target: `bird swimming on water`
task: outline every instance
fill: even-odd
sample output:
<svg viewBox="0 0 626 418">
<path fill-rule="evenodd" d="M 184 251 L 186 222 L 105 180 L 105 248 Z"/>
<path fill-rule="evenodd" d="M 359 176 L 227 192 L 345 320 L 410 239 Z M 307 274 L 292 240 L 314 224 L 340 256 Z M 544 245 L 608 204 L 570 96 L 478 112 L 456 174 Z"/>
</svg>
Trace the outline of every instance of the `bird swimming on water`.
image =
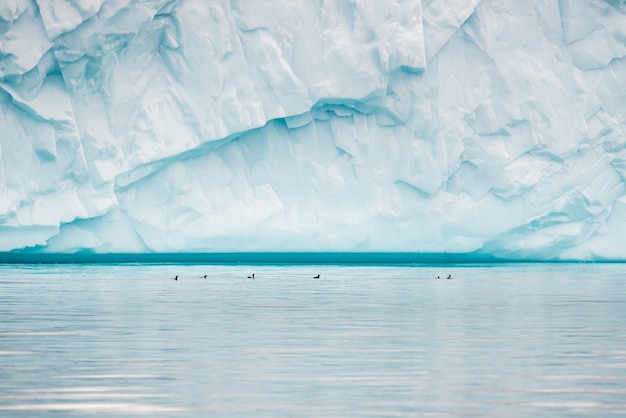
<svg viewBox="0 0 626 418">
<path fill-rule="evenodd" d="M 312 278 L 316 279 L 319 279 L 320 277 L 319 273 L 318 275 L 317 275 Z"/>
<path fill-rule="evenodd" d="M 254 273 L 250 276 L 247 276 L 247 278 L 255 279 L 253 278 L 255 278 L 255 274 Z"/>
</svg>

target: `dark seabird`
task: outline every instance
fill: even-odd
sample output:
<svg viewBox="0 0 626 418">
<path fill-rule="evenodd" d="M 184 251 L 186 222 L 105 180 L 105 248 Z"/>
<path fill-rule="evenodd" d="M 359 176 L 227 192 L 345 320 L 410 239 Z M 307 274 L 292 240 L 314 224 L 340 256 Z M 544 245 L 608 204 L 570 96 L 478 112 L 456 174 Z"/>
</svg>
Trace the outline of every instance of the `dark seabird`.
<svg viewBox="0 0 626 418">
<path fill-rule="evenodd" d="M 316 279 L 319 279 L 320 277 L 319 273 L 318 275 L 317 275 L 312 278 Z"/>
<path fill-rule="evenodd" d="M 253 278 L 255 278 L 255 274 L 254 273 L 250 276 L 247 276 L 247 278 L 255 279 Z"/>
<path fill-rule="evenodd" d="M 174 279 L 175 280 L 177 281 L 179 277 L 177 274 Z"/>
<path fill-rule="evenodd" d="M 452 277 L 450 273 L 449 276 L 448 275 L 447 279 L 452 279 Z"/>
</svg>

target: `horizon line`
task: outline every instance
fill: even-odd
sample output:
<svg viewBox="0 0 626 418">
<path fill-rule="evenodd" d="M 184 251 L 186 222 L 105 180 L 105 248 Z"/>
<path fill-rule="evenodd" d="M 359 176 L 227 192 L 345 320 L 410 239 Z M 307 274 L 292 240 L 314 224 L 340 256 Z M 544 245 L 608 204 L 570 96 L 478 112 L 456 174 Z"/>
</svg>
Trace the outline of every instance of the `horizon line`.
<svg viewBox="0 0 626 418">
<path fill-rule="evenodd" d="M 274 252 L 178 252 L 156 253 L 97 253 L 93 252 L 53 253 L 0 252 L 0 264 L 115 264 L 132 263 L 155 264 L 168 263 L 227 264 L 320 264 L 335 265 L 344 264 L 367 265 L 447 264 L 488 264 L 521 263 L 622 263 L 626 260 L 571 260 L 549 259 L 501 258 L 487 254 L 473 253 L 429 253 L 407 252 Z"/>
</svg>

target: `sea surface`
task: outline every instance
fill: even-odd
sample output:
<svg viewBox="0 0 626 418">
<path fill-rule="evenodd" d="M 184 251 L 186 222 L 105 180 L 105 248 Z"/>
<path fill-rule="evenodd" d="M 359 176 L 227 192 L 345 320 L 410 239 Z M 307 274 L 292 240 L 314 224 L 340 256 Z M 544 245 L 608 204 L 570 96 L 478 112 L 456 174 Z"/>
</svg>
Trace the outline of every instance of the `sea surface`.
<svg viewBox="0 0 626 418">
<path fill-rule="evenodd" d="M 0 416 L 17 417 L 91 415 L 199 417 L 528 417 L 544 416 L 577 417 L 626 416 L 626 264 L 490 264 L 468 265 L 257 265 L 132 264 L 0 264 Z"/>
</svg>

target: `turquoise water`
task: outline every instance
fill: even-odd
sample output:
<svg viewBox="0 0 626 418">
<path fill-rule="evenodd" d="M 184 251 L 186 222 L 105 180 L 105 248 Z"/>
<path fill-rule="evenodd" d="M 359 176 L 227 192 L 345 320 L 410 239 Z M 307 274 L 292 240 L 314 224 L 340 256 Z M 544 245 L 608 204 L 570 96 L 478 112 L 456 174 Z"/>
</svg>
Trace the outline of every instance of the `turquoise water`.
<svg viewBox="0 0 626 418">
<path fill-rule="evenodd" d="M 218 265 L 66 265 L 0 265 L 0 416 L 135 415 L 261 417 L 294 417 L 621 416 L 626 415 L 626 264 L 519 264 L 464 266 Z M 452 273 L 454 280 L 434 280 Z M 246 277 L 255 272 L 255 281 Z"/>
</svg>

